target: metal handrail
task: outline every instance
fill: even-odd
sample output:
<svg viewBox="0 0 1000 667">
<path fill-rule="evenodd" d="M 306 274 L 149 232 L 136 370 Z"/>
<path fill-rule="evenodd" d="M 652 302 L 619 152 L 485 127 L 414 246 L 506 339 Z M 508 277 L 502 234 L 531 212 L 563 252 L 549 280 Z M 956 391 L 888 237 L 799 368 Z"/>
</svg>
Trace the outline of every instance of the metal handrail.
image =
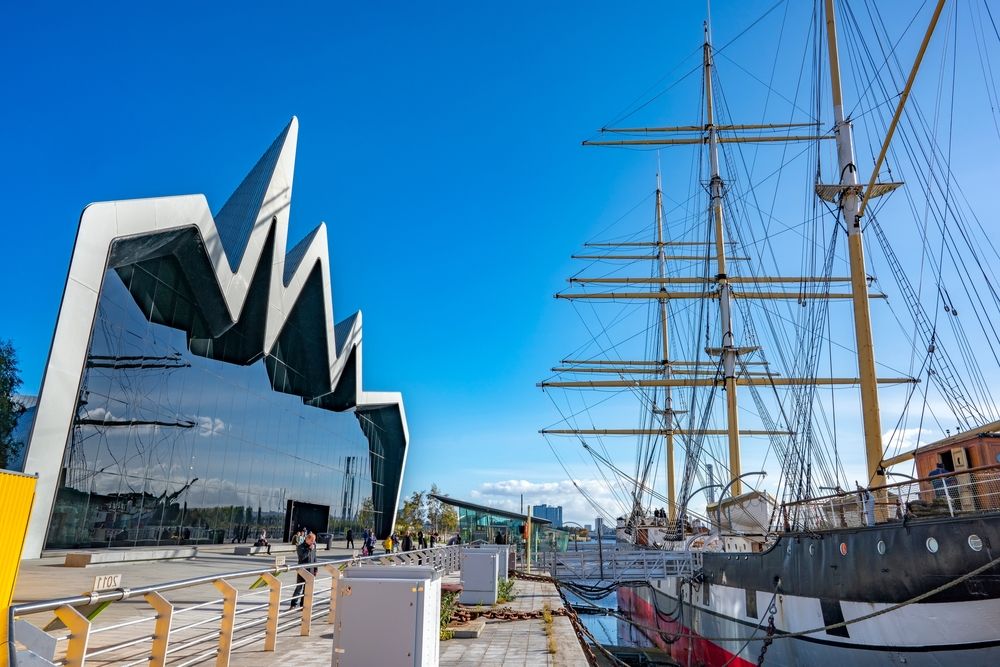
<svg viewBox="0 0 1000 667">
<path fill-rule="evenodd" d="M 785 530 L 823 529 L 829 527 L 852 527 L 884 523 L 893 520 L 934 516 L 946 512 L 948 516 L 969 515 L 1000 511 L 1000 463 L 924 477 L 858 491 L 850 491 L 782 504 L 778 518 L 786 523 Z M 869 494 L 865 499 L 857 495 L 862 492 Z"/>
<path fill-rule="evenodd" d="M 68 633 L 56 640 L 68 639 L 65 659 L 59 664 L 80 665 L 89 656 L 107 654 L 147 642 L 151 644 L 135 664 L 163 665 L 168 657 L 207 641 L 219 641 L 218 646 L 194 656 L 180 657 L 184 664 L 193 664 L 214 655 L 227 662 L 231 651 L 264 638 L 266 650 L 274 650 L 276 633 L 301 624 L 301 634 L 308 635 L 312 621 L 326 613 L 331 624 L 334 612 L 333 601 L 341 571 L 348 567 L 362 566 L 425 565 L 447 572 L 459 569 L 462 546 L 455 545 L 407 552 L 357 557 L 318 558 L 316 562 L 263 567 L 195 577 L 170 582 L 22 603 L 11 606 L 7 617 L 10 665 L 17 665 L 15 626 L 16 618 L 52 610 L 70 628 Z M 134 599 L 141 596 L 157 611 L 156 615 L 91 629 L 91 623 L 75 609 L 85 605 Z M 277 580 L 278 575 L 295 572 L 304 583 L 305 591 L 300 598 L 307 613 L 293 620 L 283 621 L 280 606 L 293 598 L 282 598 L 282 590 L 292 587 Z M 160 594 L 213 583 L 224 596 L 177 609 Z M 90 637 L 99 633 L 149 622 L 155 622 L 154 632 L 137 638 L 120 639 L 107 645 L 88 649 L 87 643 Z M 222 604 L 222 611 L 179 627 L 170 627 L 173 615 Z M 255 577 L 267 581 L 267 587 L 240 595 L 230 582 Z M 212 623 L 219 624 L 218 629 L 195 637 L 177 637 L 178 633 Z M 269 594 L 269 602 L 237 607 L 237 602 L 262 594 Z M 258 612 L 267 609 L 266 615 L 236 624 L 236 616 Z M 264 623 L 268 626 L 264 630 L 233 636 L 238 632 Z M 328 570 L 330 576 L 318 576 L 318 569 Z M 316 583 L 330 581 L 330 586 L 317 587 Z M 141 656 L 134 654 L 120 659 L 133 660 Z"/>
<path fill-rule="evenodd" d="M 904 487 L 910 487 L 915 483 L 932 483 L 937 480 L 944 480 L 962 475 L 984 472 L 995 471 L 1000 472 L 1000 463 L 963 470 L 918 478 L 900 482 L 867 488 L 863 490 L 873 493 Z M 839 499 L 858 493 L 858 490 L 845 490 L 841 493 L 837 493 L 784 503 L 782 507 L 790 508 L 800 505 L 805 505 L 819 502 Z"/>
</svg>

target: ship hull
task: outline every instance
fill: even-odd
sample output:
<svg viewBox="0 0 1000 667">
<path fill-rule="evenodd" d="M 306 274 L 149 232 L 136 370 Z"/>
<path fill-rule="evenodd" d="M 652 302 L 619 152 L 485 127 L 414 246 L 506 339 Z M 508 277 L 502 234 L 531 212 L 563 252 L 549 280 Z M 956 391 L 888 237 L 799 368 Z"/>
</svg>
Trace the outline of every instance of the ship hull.
<svg viewBox="0 0 1000 667">
<path fill-rule="evenodd" d="M 705 553 L 702 573 L 694 582 L 675 577 L 650 581 L 648 585 L 624 586 L 618 592 L 619 605 L 655 644 L 665 649 L 682 665 L 755 666 L 764 646 L 770 616 L 774 616 L 775 636 L 764 656 L 767 665 L 1000 665 L 1000 570 L 994 565 L 972 577 L 962 577 L 992 562 L 1000 545 L 1000 516 L 890 524 L 860 529 L 784 536 L 766 553 Z M 786 635 L 836 625 L 845 620 L 848 625 L 791 637 Z M 936 594 L 914 602 L 910 600 L 934 589 Z M 866 620 L 849 622 L 876 612 L 883 612 Z"/>
</svg>

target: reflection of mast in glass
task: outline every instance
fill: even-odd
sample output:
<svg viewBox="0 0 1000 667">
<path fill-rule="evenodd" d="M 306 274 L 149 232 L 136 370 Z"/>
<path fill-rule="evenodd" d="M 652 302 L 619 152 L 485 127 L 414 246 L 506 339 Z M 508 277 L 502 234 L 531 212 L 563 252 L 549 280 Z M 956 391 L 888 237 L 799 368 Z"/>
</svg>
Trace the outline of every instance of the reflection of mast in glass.
<svg viewBox="0 0 1000 667">
<path fill-rule="evenodd" d="M 104 414 L 100 419 L 91 417 L 87 406 L 89 402 L 88 378 L 90 369 L 107 369 L 113 371 L 142 370 L 172 370 L 191 367 L 190 362 L 185 361 L 178 352 L 160 356 L 138 355 L 102 355 L 92 354 L 87 357 L 86 367 L 88 371 L 84 376 L 77 407 L 77 414 L 74 420 L 74 433 L 70 443 L 68 460 L 64 472 L 64 486 L 84 490 L 89 479 L 101 471 L 91 471 L 87 469 L 85 454 L 79 446 L 84 440 L 79 431 L 80 427 L 89 426 L 100 428 L 125 427 L 167 427 L 188 429 L 198 425 L 194 421 L 186 419 L 175 420 L 137 419 L 115 419 L 111 414 Z"/>
<path fill-rule="evenodd" d="M 357 456 L 349 456 L 345 458 L 342 505 L 342 520 L 346 521 L 353 520 L 355 516 L 354 504 L 354 494 L 356 475 Z"/>
</svg>

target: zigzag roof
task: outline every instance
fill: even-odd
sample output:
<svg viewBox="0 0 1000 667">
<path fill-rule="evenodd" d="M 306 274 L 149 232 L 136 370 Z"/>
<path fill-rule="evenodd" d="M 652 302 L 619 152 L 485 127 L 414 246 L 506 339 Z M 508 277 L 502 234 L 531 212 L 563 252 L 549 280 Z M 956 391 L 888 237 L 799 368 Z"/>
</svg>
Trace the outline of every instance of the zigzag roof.
<svg viewBox="0 0 1000 667">
<path fill-rule="evenodd" d="M 362 319 L 360 310 L 334 326 L 326 225 L 320 224 L 288 252 L 287 241 L 298 124 L 294 116 L 214 217 L 203 194 L 93 203 L 83 212 L 42 389 L 25 467 L 28 473 L 58 467 L 71 425 L 89 342 L 79 331 L 92 328 L 106 269 L 129 271 L 130 267 L 170 256 L 175 258 L 197 312 L 170 307 L 159 297 L 136 300 L 149 319 L 186 331 L 192 352 L 232 363 L 249 364 L 264 356 L 273 389 L 298 396 L 314 406 L 334 410 L 355 410 L 372 447 L 385 457 L 383 487 L 387 494 L 375 502 L 385 508 L 379 534 L 391 531 L 408 444 L 408 432 L 401 394 L 393 392 L 367 392 L 362 388 Z M 29 530 L 40 549 L 59 474 L 40 475 L 36 507 Z"/>
</svg>

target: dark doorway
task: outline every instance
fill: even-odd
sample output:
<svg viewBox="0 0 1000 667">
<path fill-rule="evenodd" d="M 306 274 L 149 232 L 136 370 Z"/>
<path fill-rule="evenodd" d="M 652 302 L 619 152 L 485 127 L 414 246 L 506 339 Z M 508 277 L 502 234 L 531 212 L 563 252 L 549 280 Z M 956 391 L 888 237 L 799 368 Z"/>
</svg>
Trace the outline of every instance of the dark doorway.
<svg viewBox="0 0 1000 667">
<path fill-rule="evenodd" d="M 287 500 L 284 529 L 284 541 L 289 541 L 297 528 L 302 527 L 317 533 L 326 532 L 328 525 L 331 506 L 308 503 L 294 500 Z"/>
</svg>

